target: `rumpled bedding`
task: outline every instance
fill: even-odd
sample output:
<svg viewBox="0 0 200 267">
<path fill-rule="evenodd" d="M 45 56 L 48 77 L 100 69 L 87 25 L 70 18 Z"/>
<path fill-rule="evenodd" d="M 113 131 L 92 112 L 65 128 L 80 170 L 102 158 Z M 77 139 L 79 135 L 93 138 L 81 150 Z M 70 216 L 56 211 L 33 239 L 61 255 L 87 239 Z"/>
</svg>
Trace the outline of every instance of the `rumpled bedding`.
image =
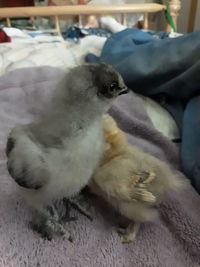
<svg viewBox="0 0 200 267">
<path fill-rule="evenodd" d="M 63 36 L 59 36 L 52 33 L 45 32 L 41 30 L 21 30 L 17 28 L 11 27 L 3 27 L 3 29 L 6 33 L 11 39 L 13 44 L 14 43 L 23 43 L 28 44 L 32 43 L 37 44 L 37 43 L 62 42 L 64 41 L 62 37 Z"/>
<path fill-rule="evenodd" d="M 27 67 L 43 66 L 42 65 L 58 67 L 65 69 L 71 67 L 81 64 L 85 62 L 85 56 L 89 51 L 97 55 L 100 55 L 103 46 L 106 40 L 106 38 L 94 36 L 89 36 L 80 40 L 79 44 L 70 43 L 72 42 L 48 43 L 31 43 L 27 45 L 26 43 L 8 43 L 0 45 L 0 75 L 12 70 Z"/>
<path fill-rule="evenodd" d="M 50 267 L 60 266 L 81 267 L 177 267 L 200 267 L 200 197 L 189 184 L 183 192 L 172 194 L 160 207 L 160 216 L 155 222 L 143 224 L 134 243 L 122 245 L 118 236 L 112 227 L 116 222 L 116 218 L 105 204 L 93 202 L 91 211 L 95 221 L 91 222 L 79 214 L 77 222 L 67 223 L 65 227 L 71 232 L 74 238 L 74 244 L 57 237 L 50 242 L 41 238 L 29 228 L 30 212 L 28 208 L 21 198 L 17 187 L 14 182 L 9 176 L 6 169 L 6 161 L 4 152 L 7 135 L 11 128 L 17 124 L 32 122 L 40 112 L 52 93 L 57 83 L 64 75 L 63 70 L 52 67 L 36 67 L 15 70 L 4 75 L 0 79 L 0 163 L 0 241 L 0 267 L 9 267 L 41 266 Z M 110 112 L 117 121 L 122 129 L 126 132 L 130 143 L 169 163 L 171 167 L 178 171 L 179 165 L 178 149 L 169 139 L 155 129 L 145 110 L 144 100 L 132 92 L 128 95 L 120 96 L 114 104 Z"/>
</svg>

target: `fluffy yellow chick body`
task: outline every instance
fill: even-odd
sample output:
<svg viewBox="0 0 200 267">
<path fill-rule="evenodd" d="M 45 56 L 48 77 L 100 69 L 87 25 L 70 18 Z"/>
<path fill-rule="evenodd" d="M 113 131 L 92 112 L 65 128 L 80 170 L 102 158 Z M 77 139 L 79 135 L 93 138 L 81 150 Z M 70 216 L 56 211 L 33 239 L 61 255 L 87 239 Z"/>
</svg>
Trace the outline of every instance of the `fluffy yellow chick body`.
<svg viewBox="0 0 200 267">
<path fill-rule="evenodd" d="M 128 144 L 125 134 L 118 128 L 116 122 L 108 115 L 103 116 L 103 123 L 105 138 L 105 151 L 104 156 L 100 165 L 96 170 L 89 184 L 92 191 L 96 194 L 102 197 L 114 208 L 121 214 L 130 220 L 131 222 L 123 232 L 121 238 L 122 242 L 129 242 L 135 239 L 140 223 L 154 220 L 158 215 L 156 205 L 160 203 L 166 195 L 169 190 L 179 189 L 183 183 L 177 176 L 173 174 L 167 164 L 135 147 Z"/>
</svg>

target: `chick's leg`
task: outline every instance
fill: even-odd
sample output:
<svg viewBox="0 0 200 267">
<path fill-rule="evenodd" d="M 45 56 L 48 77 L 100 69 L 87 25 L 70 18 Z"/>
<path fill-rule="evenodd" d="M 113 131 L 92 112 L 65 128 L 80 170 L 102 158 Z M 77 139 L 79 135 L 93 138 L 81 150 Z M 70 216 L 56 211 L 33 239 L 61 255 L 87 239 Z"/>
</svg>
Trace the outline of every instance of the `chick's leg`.
<svg viewBox="0 0 200 267">
<path fill-rule="evenodd" d="M 132 223 L 134 222 L 130 223 L 126 229 L 124 229 L 124 230 L 121 234 L 121 242 L 124 243 L 128 243 L 134 241 L 136 237 L 137 233 L 139 229 L 140 224 L 138 223 Z"/>
<path fill-rule="evenodd" d="M 93 219 L 91 215 L 86 206 L 87 199 L 84 194 L 80 194 L 76 196 L 66 200 L 67 206 L 66 206 L 68 209 L 68 205 L 69 205 L 75 209 L 80 213 L 85 216 L 90 220 L 92 221 Z"/>
<path fill-rule="evenodd" d="M 52 205 L 50 206 L 49 206 L 45 209 L 41 211 L 35 211 L 34 214 L 33 219 L 31 223 L 32 228 L 40 234 L 43 238 L 47 238 L 48 240 L 52 240 L 54 234 L 58 234 L 65 237 L 66 238 L 70 241 L 72 241 L 72 239 L 70 233 L 65 230 L 63 226 L 60 222 L 60 219 L 58 214 L 57 211 L 53 205 Z"/>
<path fill-rule="evenodd" d="M 65 209 L 65 214 L 62 218 L 61 217 L 62 221 L 66 222 L 75 221 L 77 220 L 77 217 L 74 217 L 70 216 L 70 212 L 71 208 L 69 200 L 67 198 L 63 198 L 63 202 Z"/>
</svg>

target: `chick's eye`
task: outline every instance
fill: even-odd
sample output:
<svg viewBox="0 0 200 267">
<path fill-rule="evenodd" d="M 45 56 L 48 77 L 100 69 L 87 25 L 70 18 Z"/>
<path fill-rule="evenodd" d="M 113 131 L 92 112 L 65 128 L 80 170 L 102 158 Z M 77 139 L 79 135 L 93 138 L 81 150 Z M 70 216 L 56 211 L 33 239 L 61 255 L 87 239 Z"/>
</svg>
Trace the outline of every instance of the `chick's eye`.
<svg viewBox="0 0 200 267">
<path fill-rule="evenodd" d="M 116 82 L 114 82 L 110 84 L 110 90 L 113 91 L 117 89 L 118 87 L 118 83 Z"/>
</svg>

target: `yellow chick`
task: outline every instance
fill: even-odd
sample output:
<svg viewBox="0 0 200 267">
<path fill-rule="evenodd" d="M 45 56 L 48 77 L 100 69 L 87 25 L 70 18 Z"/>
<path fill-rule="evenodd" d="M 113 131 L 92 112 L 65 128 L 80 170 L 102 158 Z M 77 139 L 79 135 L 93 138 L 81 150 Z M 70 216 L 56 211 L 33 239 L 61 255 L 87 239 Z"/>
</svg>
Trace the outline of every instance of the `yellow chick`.
<svg viewBox="0 0 200 267">
<path fill-rule="evenodd" d="M 89 186 L 92 192 L 102 197 L 114 208 L 121 214 L 131 221 L 126 229 L 120 229 L 121 239 L 122 243 L 126 243 L 134 240 L 138 231 L 140 223 L 154 220 L 158 214 L 156 207 L 163 199 L 169 190 L 179 189 L 183 183 L 180 178 L 173 174 L 167 164 L 149 154 L 143 152 L 137 148 L 129 145 L 125 135 L 118 127 L 116 123 L 112 117 L 108 115 L 103 115 L 103 125 L 105 137 L 105 150 L 103 158 L 100 165 L 96 170 L 92 178 L 89 183 Z"/>
</svg>

